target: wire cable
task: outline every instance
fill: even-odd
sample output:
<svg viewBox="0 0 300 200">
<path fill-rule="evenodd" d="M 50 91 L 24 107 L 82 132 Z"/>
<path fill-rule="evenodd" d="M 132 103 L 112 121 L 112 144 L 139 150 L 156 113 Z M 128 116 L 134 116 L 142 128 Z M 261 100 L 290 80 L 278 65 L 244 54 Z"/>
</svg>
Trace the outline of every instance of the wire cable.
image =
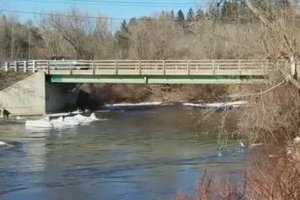
<svg viewBox="0 0 300 200">
<path fill-rule="evenodd" d="M 76 16 L 78 17 L 90 19 L 101 19 L 112 20 L 117 21 L 130 20 L 134 19 L 138 21 L 176 21 L 176 19 L 160 19 L 148 17 L 134 18 L 136 17 L 130 18 L 122 18 L 110 17 L 96 16 L 78 15 Z M 12 10 L 0 9 L 0 12 L 11 13 L 24 14 L 31 15 L 50 16 L 64 17 L 71 18 L 75 16 L 73 16 L 64 14 L 54 13 L 56 12 L 50 13 L 34 12 L 28 11 Z"/>
<path fill-rule="evenodd" d="M 104 1 L 84 1 L 86 2 L 80 1 L 71 0 L 65 1 L 53 1 L 45 0 L 47 1 L 35 0 L 23 0 L 25 1 L 34 3 L 63 4 L 85 5 L 88 6 L 109 6 L 128 7 L 150 7 L 165 8 L 169 7 L 174 8 L 180 8 L 197 7 L 201 5 L 199 2 L 199 4 L 190 2 L 184 3 L 173 3 L 153 2 L 139 2 L 123 1 L 125 2 L 119 1 L 110 1 L 112 2 Z"/>
</svg>

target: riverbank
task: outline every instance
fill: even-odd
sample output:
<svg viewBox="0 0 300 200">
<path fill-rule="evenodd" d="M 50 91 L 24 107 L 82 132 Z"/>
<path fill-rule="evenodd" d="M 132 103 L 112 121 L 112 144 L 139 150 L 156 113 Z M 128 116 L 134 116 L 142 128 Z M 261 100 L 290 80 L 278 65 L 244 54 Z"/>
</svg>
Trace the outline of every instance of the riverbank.
<svg viewBox="0 0 300 200">
<path fill-rule="evenodd" d="M 255 95 L 248 98 L 249 104 L 240 114 L 238 126 L 238 135 L 246 141 L 250 149 L 254 153 L 251 159 L 253 164 L 249 166 L 244 177 L 240 183 L 241 188 L 236 186 L 236 182 L 228 179 L 224 183 L 217 177 L 213 174 L 209 174 L 203 177 L 197 186 L 197 191 L 195 195 L 186 195 L 182 194 L 178 195 L 178 200 L 216 199 L 228 199 L 232 200 L 241 199 L 247 199 L 251 200 L 262 199 L 280 199 L 278 200 L 300 199 L 300 134 L 299 136 L 300 120 L 299 116 L 300 110 L 300 97 L 298 89 L 291 84 L 287 83 L 279 86 L 261 95 Z M 222 131 L 222 125 L 218 125 Z"/>
<path fill-rule="evenodd" d="M 81 90 L 89 94 L 93 99 L 101 102 L 104 104 L 122 103 L 127 102 L 131 103 L 146 102 L 155 102 L 159 101 L 164 102 L 173 102 L 202 100 L 207 101 L 213 101 L 220 100 L 226 97 L 229 91 L 228 86 L 214 85 L 152 85 L 122 84 L 85 84 L 81 86 Z"/>
</svg>

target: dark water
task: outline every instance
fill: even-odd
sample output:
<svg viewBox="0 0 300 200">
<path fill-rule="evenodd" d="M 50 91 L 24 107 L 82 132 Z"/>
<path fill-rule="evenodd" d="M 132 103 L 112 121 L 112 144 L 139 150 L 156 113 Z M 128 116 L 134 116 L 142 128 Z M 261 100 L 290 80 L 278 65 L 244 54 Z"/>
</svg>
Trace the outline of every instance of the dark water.
<svg viewBox="0 0 300 200">
<path fill-rule="evenodd" d="M 213 170 L 217 173 L 239 179 L 239 173 L 246 164 L 248 155 L 239 151 L 236 140 L 228 143 L 228 148 L 222 152 L 222 156 L 218 155 L 218 139 L 207 137 L 199 137 L 193 126 L 195 113 L 183 108 L 160 108 L 154 110 L 140 111 L 100 113 L 96 114 L 109 120 L 96 122 L 89 126 L 81 127 L 59 131 L 52 131 L 38 132 L 26 131 L 23 124 L 11 125 L 1 125 L 0 140 L 11 141 L 11 147 L 7 148 L 0 147 L 0 200 L 49 199 L 49 200 L 64 199 L 76 200 L 97 199 L 109 200 L 120 199 L 130 200 L 170 199 L 180 192 L 192 194 L 205 169 Z"/>
</svg>

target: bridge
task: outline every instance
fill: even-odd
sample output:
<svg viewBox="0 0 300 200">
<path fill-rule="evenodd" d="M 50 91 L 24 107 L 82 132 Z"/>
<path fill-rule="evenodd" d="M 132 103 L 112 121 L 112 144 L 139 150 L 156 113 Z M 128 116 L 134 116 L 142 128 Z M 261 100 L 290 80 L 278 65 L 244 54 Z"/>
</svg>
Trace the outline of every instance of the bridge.
<svg viewBox="0 0 300 200">
<path fill-rule="evenodd" d="M 5 89 L 0 92 L 0 106 L 9 110 L 12 114 L 19 115 L 43 114 L 47 113 L 60 111 L 66 105 L 75 105 L 78 95 L 73 89 L 77 83 L 110 83 L 143 84 L 256 84 L 261 83 L 268 79 L 271 70 L 277 67 L 275 66 L 286 67 L 287 61 L 276 61 L 276 63 L 266 60 L 28 60 L 26 61 L 16 61 L 6 62 L 1 64 L 1 69 L 5 71 L 30 73 L 31 75 Z"/>
<path fill-rule="evenodd" d="M 265 60 L 32 60 L 28 61 L 13 61 L 2 64 L 2 68 L 6 71 L 41 72 L 45 73 L 51 83 L 126 83 L 149 84 L 242 84 L 261 83 L 268 75 L 272 65 L 271 61 Z"/>
</svg>

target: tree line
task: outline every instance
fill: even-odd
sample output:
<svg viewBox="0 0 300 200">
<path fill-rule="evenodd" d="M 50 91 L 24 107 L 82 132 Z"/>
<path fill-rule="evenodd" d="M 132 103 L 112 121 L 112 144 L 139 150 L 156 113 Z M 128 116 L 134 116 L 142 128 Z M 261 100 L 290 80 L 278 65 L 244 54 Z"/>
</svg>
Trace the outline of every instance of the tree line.
<svg viewBox="0 0 300 200">
<path fill-rule="evenodd" d="M 244 1 L 236 0 L 220 0 L 213 3 L 205 10 L 191 8 L 185 15 L 181 9 L 177 12 L 171 11 L 163 11 L 155 15 L 137 18 L 122 22 L 119 29 L 114 31 L 111 27 L 112 21 L 106 18 L 88 18 L 85 11 L 77 9 L 71 9 L 63 13 L 52 13 L 48 16 L 43 16 L 34 24 L 30 22 L 22 23 L 13 17 L 3 15 L 0 20 L 0 60 L 29 59 L 58 59 L 62 58 L 71 59 L 187 59 L 230 58 L 245 58 L 279 56 L 281 47 L 274 52 L 266 46 L 273 40 L 264 35 L 265 29 L 259 25 L 258 17 L 252 14 Z M 263 11 L 276 8 L 284 15 L 288 15 L 290 9 L 295 9 L 288 0 L 261 1 L 253 0 L 253 4 Z M 285 21 L 292 29 L 297 29 L 298 15 L 295 15 L 292 21 Z M 269 18 L 273 18 L 275 14 L 270 12 Z M 295 40 L 299 39 L 296 35 Z"/>
</svg>

